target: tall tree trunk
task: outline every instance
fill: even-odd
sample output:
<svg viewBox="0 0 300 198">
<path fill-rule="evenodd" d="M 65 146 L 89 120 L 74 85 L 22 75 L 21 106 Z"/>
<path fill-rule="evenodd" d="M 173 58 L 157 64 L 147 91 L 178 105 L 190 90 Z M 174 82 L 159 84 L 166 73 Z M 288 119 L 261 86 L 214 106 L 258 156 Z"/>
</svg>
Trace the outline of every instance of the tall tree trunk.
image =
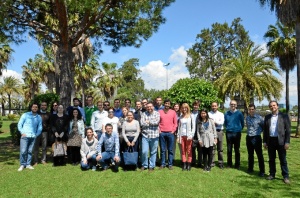
<svg viewBox="0 0 300 198">
<path fill-rule="evenodd" d="M 70 44 L 66 46 L 62 45 L 58 46 L 57 57 L 56 55 L 58 65 L 60 66 L 59 68 L 60 72 L 59 79 L 59 85 L 57 94 L 60 96 L 60 103 L 64 106 L 65 110 L 71 103 L 71 96 L 74 89 L 74 77 L 75 73 L 74 56 Z"/>
<path fill-rule="evenodd" d="M 9 114 L 11 114 L 11 98 L 10 94 L 8 94 L 8 98 L 9 108 Z"/>
<path fill-rule="evenodd" d="M 286 95 L 285 93 L 286 97 L 285 95 L 286 101 L 286 112 L 289 116 L 290 107 L 290 103 L 289 92 L 289 71 L 287 68 L 286 73 Z"/>
<path fill-rule="evenodd" d="M 298 109 L 297 126 L 296 133 L 295 137 L 299 137 L 300 133 L 300 100 L 300 21 L 297 21 L 296 24 L 296 28 L 295 26 L 296 32 L 296 48 L 297 66 L 297 91 L 298 99 L 297 97 Z"/>
<path fill-rule="evenodd" d="M 4 104 L 5 106 L 4 102 L 1 103 L 2 107 L 2 116 L 5 116 L 5 108 Z"/>
</svg>

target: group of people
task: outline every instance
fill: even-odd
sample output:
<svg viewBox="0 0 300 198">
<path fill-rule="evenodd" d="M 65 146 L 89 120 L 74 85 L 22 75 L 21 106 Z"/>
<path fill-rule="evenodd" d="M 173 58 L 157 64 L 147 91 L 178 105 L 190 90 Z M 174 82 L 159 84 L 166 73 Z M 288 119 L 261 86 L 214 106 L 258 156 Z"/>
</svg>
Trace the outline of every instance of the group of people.
<svg viewBox="0 0 300 198">
<path fill-rule="evenodd" d="M 131 150 L 139 153 L 138 164 L 141 170 L 153 171 L 159 162 L 159 169 L 173 169 L 176 146 L 179 146 L 182 170 L 190 171 L 192 166 L 197 166 L 208 172 L 214 167 L 218 165 L 220 169 L 224 169 L 223 150 L 223 137 L 225 132 L 227 147 L 227 168 L 233 167 L 232 153 L 234 148 L 235 156 L 234 168 L 240 169 L 240 148 L 241 134 L 245 122 L 243 113 L 237 110 L 237 103 L 234 99 L 230 103 L 230 110 L 224 114 L 218 110 L 218 102 L 211 103 L 211 111 L 200 109 L 200 101 L 194 101 L 191 109 L 188 103 L 170 105 L 171 101 L 167 99 L 163 101 L 161 97 L 157 97 L 154 104 L 146 99 L 135 102 L 135 108 L 131 107 L 131 99 L 126 99 L 123 108 L 119 99 L 115 99 L 112 108 L 108 101 L 98 101 L 95 108 L 93 101 L 93 97 L 89 96 L 86 100 L 87 104 L 85 108 L 80 107 L 80 102 L 78 98 L 73 98 L 73 106 L 68 107 L 65 112 L 63 106 L 53 102 L 52 112 L 47 112 L 47 102 L 42 102 L 38 111 L 38 104 L 32 104 L 31 111 L 23 114 L 18 124 L 18 128 L 21 134 L 20 157 L 20 172 L 25 168 L 32 169 L 38 163 L 39 145 L 42 144 L 42 154 L 41 163 L 46 164 L 47 134 L 52 133 L 57 141 L 65 143 L 67 147 L 68 158 L 73 165 L 81 164 L 81 168 L 96 170 L 99 164 L 102 170 L 107 170 L 109 166 L 113 166 L 113 171 L 118 171 L 119 165 L 123 162 L 121 153 Z M 272 113 L 263 118 L 255 112 L 255 105 L 250 104 L 248 108 L 248 115 L 246 119 L 247 130 L 246 143 L 248 154 L 248 172 L 252 174 L 254 166 L 254 150 L 257 154 L 259 165 L 259 176 L 264 177 L 265 173 L 264 159 L 261 145 L 268 149 L 270 174 L 266 179 L 271 180 L 275 178 L 276 169 L 275 160 L 277 150 L 279 158 L 283 177 L 286 184 L 290 183 L 285 151 L 289 148 L 290 138 L 290 121 L 287 115 L 278 111 L 278 105 L 277 101 L 270 101 L 269 106 Z M 65 165 L 65 156 L 53 160 L 53 165 Z M 130 167 L 123 165 L 124 170 Z M 217 165 L 215 163 L 215 154 L 217 158 Z M 263 140 L 260 134 L 263 133 Z"/>
</svg>

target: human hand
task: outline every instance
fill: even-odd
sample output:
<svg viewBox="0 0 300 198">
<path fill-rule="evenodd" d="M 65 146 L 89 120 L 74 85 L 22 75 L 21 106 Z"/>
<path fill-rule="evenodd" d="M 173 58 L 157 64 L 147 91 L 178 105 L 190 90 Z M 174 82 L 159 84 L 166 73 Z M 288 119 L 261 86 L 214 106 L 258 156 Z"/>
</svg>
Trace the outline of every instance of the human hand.
<svg viewBox="0 0 300 198">
<path fill-rule="evenodd" d="M 214 143 L 216 146 L 217 142 L 217 139 L 214 139 Z"/>
<path fill-rule="evenodd" d="M 263 145 L 266 150 L 268 147 L 266 143 L 263 144 Z"/>
<path fill-rule="evenodd" d="M 103 156 L 99 155 L 96 157 L 96 161 L 101 161 L 99 160 L 103 158 L 101 157 Z"/>
<path fill-rule="evenodd" d="M 203 142 L 199 141 L 199 144 L 202 148 L 203 146 Z"/>
<path fill-rule="evenodd" d="M 135 144 L 135 142 L 133 142 L 132 141 L 131 146 L 134 146 Z"/>
<path fill-rule="evenodd" d="M 26 134 L 22 134 L 21 137 L 26 137 Z"/>
<path fill-rule="evenodd" d="M 87 160 L 83 160 L 83 163 L 86 164 L 87 164 Z"/>
<path fill-rule="evenodd" d="M 59 137 L 59 135 L 56 131 L 55 133 L 55 137 Z"/>
<path fill-rule="evenodd" d="M 114 159 L 115 162 L 119 162 L 120 160 L 121 159 L 117 156 L 115 156 Z"/>
<path fill-rule="evenodd" d="M 289 144 L 285 144 L 284 147 L 285 150 L 288 150 L 289 148 Z"/>
</svg>

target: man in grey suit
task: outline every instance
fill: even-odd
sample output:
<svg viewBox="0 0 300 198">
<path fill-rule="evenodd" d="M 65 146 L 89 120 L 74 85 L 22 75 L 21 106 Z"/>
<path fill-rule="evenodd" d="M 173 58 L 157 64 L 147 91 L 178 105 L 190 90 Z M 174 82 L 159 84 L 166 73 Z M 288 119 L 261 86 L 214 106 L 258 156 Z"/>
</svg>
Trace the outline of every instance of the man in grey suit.
<svg viewBox="0 0 300 198">
<path fill-rule="evenodd" d="M 290 121 L 288 115 L 278 111 L 278 103 L 275 101 L 270 101 L 269 106 L 272 113 L 266 116 L 264 122 L 263 142 L 266 149 L 268 149 L 269 161 L 270 175 L 265 179 L 270 180 L 275 179 L 276 167 L 275 161 L 276 157 L 276 150 L 278 153 L 284 183 L 290 184 L 288 167 L 286 157 L 286 151 L 289 147 L 290 141 Z"/>
</svg>

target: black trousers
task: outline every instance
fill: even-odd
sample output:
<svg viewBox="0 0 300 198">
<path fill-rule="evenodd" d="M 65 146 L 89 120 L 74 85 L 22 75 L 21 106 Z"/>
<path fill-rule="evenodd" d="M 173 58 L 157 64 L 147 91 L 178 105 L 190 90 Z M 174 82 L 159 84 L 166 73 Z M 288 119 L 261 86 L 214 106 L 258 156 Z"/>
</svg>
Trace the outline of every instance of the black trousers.
<svg viewBox="0 0 300 198">
<path fill-rule="evenodd" d="M 246 139 L 246 143 L 248 154 L 248 171 L 253 171 L 254 163 L 254 150 L 256 154 L 258 159 L 260 173 L 265 173 L 264 158 L 263 159 L 262 144 L 262 139 L 260 135 L 256 136 L 248 136 L 247 134 Z"/>
<path fill-rule="evenodd" d="M 211 167 L 212 160 L 213 154 L 213 146 L 207 148 L 206 147 L 202 147 L 203 155 L 203 159 L 204 167 Z"/>
<path fill-rule="evenodd" d="M 270 171 L 270 175 L 271 175 L 275 177 L 276 171 L 276 166 L 275 162 L 276 156 L 276 151 L 277 151 L 280 163 L 281 170 L 282 172 L 282 176 L 285 178 L 289 178 L 289 172 L 286 157 L 286 151 L 284 147 L 284 145 L 279 145 L 277 137 L 271 137 L 268 146 L 269 164 Z"/>
<path fill-rule="evenodd" d="M 232 150 L 234 147 L 235 155 L 235 166 L 237 169 L 240 165 L 240 146 L 241 136 L 241 132 L 226 132 L 227 150 L 227 165 L 231 167 L 232 165 Z"/>
<path fill-rule="evenodd" d="M 198 139 L 195 147 L 193 144 L 192 149 L 192 164 L 195 165 L 196 165 L 196 161 L 197 161 L 198 167 L 202 166 L 203 160 L 203 153 L 202 148 L 198 142 Z M 198 157 L 198 162 L 197 159 L 197 155 Z M 195 141 L 194 139 L 193 141 Z"/>
</svg>

